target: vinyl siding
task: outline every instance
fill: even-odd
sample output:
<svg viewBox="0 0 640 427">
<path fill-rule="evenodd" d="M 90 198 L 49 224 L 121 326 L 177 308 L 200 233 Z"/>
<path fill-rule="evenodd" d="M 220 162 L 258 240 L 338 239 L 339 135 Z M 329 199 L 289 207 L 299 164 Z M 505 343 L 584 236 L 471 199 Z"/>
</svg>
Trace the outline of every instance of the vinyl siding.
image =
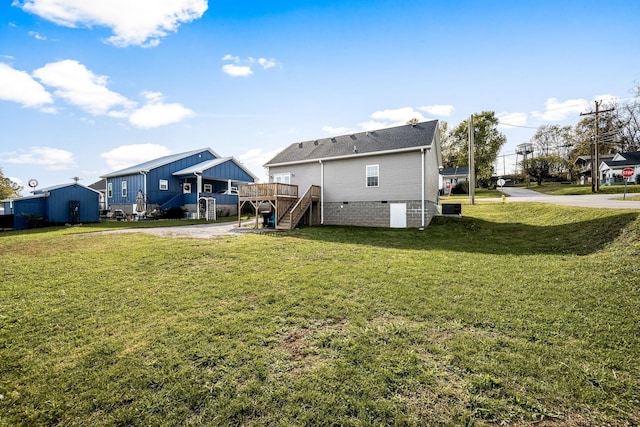
<svg viewBox="0 0 640 427">
<path fill-rule="evenodd" d="M 420 151 L 408 152 L 355 158 L 324 161 L 324 180 L 323 189 L 325 202 L 403 200 L 421 200 L 422 194 L 421 162 L 422 158 Z M 321 166 L 319 162 L 273 167 L 269 169 L 270 181 L 274 174 L 292 173 L 291 184 L 299 185 L 300 195 L 311 185 L 321 185 Z M 426 181 L 425 196 L 427 200 L 436 201 L 438 189 L 438 163 L 436 157 L 429 151 L 425 151 L 425 169 Z M 366 187 L 366 165 L 379 165 L 379 187 Z"/>
</svg>

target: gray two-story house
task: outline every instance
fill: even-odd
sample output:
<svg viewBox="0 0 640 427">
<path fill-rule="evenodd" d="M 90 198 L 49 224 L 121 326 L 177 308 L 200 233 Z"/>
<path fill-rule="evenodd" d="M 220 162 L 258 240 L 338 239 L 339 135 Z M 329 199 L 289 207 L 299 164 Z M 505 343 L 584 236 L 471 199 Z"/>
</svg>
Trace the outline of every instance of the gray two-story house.
<svg viewBox="0 0 640 427">
<path fill-rule="evenodd" d="M 317 196 L 316 213 L 309 216 L 309 222 L 327 225 L 346 225 L 388 227 L 425 227 L 437 213 L 439 186 L 439 170 L 442 165 L 438 120 L 294 143 L 289 146 L 264 165 L 268 170 L 269 182 L 298 187 L 301 195 L 312 189 Z M 296 216 L 289 226 L 294 226 L 302 216 Z M 286 212 L 280 212 L 277 219 L 286 218 Z M 312 209 L 315 203 L 307 203 Z M 249 193 L 252 186 L 248 186 Z"/>
</svg>

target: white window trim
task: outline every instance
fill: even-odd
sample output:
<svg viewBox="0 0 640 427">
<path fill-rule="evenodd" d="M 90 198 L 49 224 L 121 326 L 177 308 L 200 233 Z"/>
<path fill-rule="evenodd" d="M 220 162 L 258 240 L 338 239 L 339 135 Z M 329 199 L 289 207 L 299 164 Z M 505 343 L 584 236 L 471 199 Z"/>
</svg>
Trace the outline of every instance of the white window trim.
<svg viewBox="0 0 640 427">
<path fill-rule="evenodd" d="M 372 165 L 366 165 L 366 170 L 365 174 L 366 176 L 365 180 L 365 184 L 367 188 L 372 188 L 379 187 L 380 179 L 380 177 L 379 164 L 374 164 Z M 376 184 L 374 185 L 369 185 L 369 178 L 373 178 L 374 176 L 376 179 Z M 369 173 L 370 169 L 370 168 L 374 168 L 375 167 L 376 174 L 374 175 Z"/>
<path fill-rule="evenodd" d="M 278 174 L 274 174 L 273 177 L 273 182 L 277 183 L 290 184 L 291 182 L 291 173 L 282 173 Z"/>
<path fill-rule="evenodd" d="M 127 181 L 125 180 L 123 180 L 121 184 L 121 194 L 123 198 L 126 198 L 127 196 Z"/>
<path fill-rule="evenodd" d="M 109 198 L 113 198 L 113 183 L 111 182 L 109 182 L 107 188 L 107 197 Z"/>
<path fill-rule="evenodd" d="M 212 184 L 203 184 L 203 192 L 208 193 L 212 193 Z"/>
<path fill-rule="evenodd" d="M 168 191 L 169 189 L 169 181 L 167 180 L 160 179 L 159 182 L 159 190 L 164 191 Z"/>
</svg>

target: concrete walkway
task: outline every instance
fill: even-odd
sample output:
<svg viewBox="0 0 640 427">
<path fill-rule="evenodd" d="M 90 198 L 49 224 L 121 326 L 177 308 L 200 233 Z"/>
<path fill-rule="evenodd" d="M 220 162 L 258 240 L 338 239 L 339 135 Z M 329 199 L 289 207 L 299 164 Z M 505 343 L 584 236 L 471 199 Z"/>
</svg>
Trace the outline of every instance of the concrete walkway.
<svg viewBox="0 0 640 427">
<path fill-rule="evenodd" d="M 571 206 L 594 208 L 621 209 L 640 209 L 640 201 L 620 200 L 613 199 L 622 199 L 623 194 L 601 194 L 579 195 L 550 195 L 544 194 L 528 189 L 517 187 L 503 187 L 503 192 L 509 196 L 506 201 L 507 203 L 512 202 L 535 202 L 548 203 L 560 205 Z M 636 193 L 634 194 L 627 194 L 627 196 L 639 196 L 640 194 Z M 484 199 L 476 199 L 478 203 Z M 499 199 L 490 199 L 493 200 L 501 200 Z"/>
</svg>

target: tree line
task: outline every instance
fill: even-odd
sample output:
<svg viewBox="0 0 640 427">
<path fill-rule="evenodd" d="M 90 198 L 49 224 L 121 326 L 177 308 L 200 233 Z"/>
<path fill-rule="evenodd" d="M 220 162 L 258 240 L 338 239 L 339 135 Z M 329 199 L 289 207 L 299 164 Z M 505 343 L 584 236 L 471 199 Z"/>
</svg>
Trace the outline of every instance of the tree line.
<svg viewBox="0 0 640 427">
<path fill-rule="evenodd" d="M 597 115 L 585 115 L 575 126 L 550 124 L 539 126 L 529 143 L 533 149 L 528 158 L 521 161 L 517 173 L 534 178 L 540 185 L 544 179 L 575 181 L 579 171 L 575 161 L 581 156 L 591 156 L 592 151 L 596 146 L 599 156 L 613 155 L 620 152 L 640 151 L 640 83 L 633 89 L 634 97 L 627 103 L 611 102 L 601 105 L 601 111 L 611 110 Z M 494 165 L 502 147 L 506 142 L 506 137 L 498 130 L 499 120 L 491 110 L 471 115 L 474 131 L 476 186 L 486 186 L 495 175 Z M 444 167 L 468 166 L 468 142 L 469 120 L 465 120 L 452 129 L 445 121 L 440 121 L 443 163 Z M 596 131 L 598 135 L 596 145 Z"/>
</svg>

